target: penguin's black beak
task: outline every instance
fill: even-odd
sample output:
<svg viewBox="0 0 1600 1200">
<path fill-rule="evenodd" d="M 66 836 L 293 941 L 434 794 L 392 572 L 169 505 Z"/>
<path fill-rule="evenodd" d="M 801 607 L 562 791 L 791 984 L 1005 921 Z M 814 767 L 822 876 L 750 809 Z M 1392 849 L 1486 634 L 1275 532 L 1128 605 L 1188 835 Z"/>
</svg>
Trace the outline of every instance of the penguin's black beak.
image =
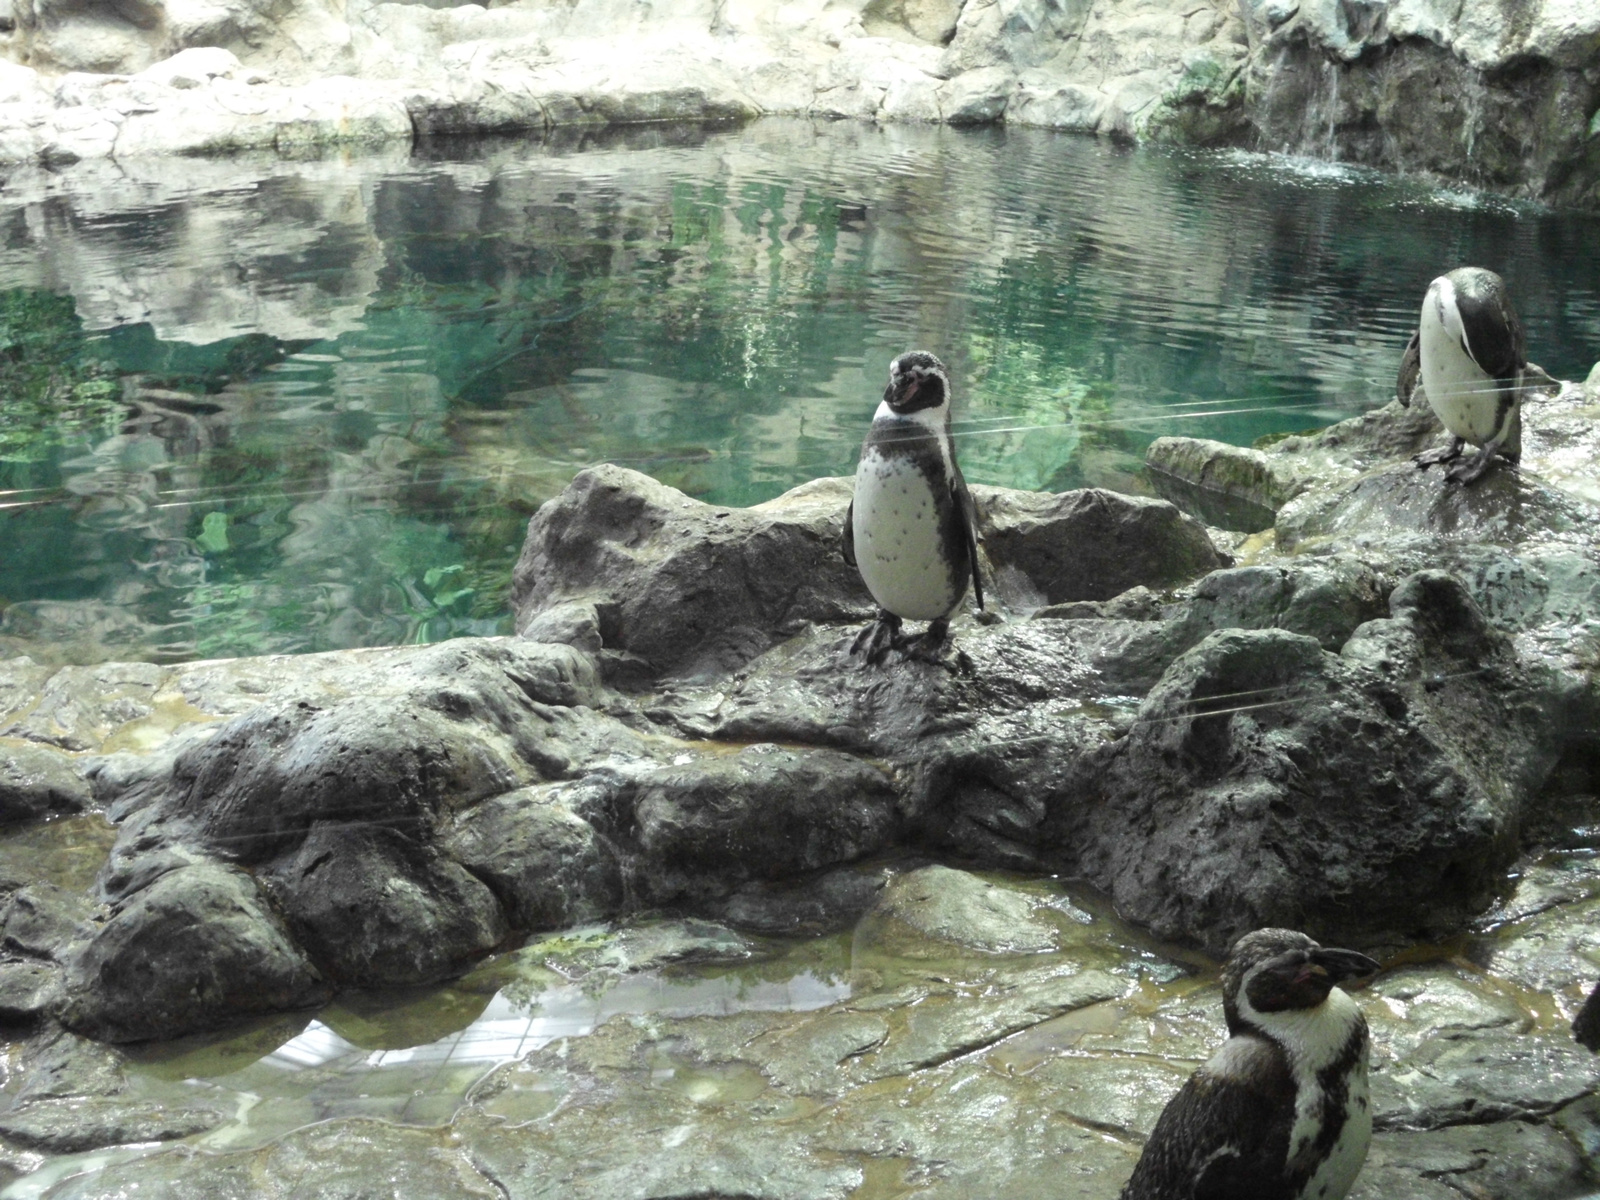
<svg viewBox="0 0 1600 1200">
<path fill-rule="evenodd" d="M 1309 967 L 1325 972 L 1331 985 L 1337 985 L 1347 980 L 1366 978 L 1380 971 L 1380 964 L 1368 956 L 1351 950 L 1332 948 L 1318 948 L 1309 953 Z"/>
</svg>

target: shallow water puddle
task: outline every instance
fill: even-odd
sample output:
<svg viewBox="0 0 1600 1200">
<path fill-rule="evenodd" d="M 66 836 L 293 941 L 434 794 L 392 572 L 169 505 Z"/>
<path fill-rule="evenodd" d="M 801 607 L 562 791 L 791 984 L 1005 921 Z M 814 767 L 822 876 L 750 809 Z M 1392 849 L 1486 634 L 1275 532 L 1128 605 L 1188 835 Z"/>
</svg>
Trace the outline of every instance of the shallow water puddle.
<svg viewBox="0 0 1600 1200">
<path fill-rule="evenodd" d="M 98 813 L 38 822 L 0 832 L 0 880 L 13 879 L 21 883 L 47 882 L 74 891 L 86 891 L 90 889 L 116 838 L 117 828 Z"/>
</svg>

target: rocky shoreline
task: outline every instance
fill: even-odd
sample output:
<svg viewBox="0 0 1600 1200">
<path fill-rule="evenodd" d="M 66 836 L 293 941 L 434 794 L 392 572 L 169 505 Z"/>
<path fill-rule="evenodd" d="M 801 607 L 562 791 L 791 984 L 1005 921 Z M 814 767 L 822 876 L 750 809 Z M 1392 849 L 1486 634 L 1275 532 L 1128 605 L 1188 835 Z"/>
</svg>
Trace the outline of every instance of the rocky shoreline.
<svg viewBox="0 0 1600 1200">
<path fill-rule="evenodd" d="M 203 4 L 142 0 L 107 10 L 53 0 L 6 0 L 0 32 L 0 164 L 60 165 L 87 159 L 272 150 L 289 156 L 445 134 L 523 132 L 647 122 L 728 122 L 762 115 L 1037 126 L 1132 140 L 1237 147 L 1352 162 L 1574 207 L 1600 205 L 1600 13 L 1585 5 L 1482 0 L 1444 7 L 1421 0 L 1377 0 L 1373 3 L 1127 0 L 1059 5 L 1023 0 L 832 0 L 773 6 L 745 2 L 617 9 L 603 0 L 443 8 L 421 3 L 269 4 L 240 0 Z"/>
<path fill-rule="evenodd" d="M 870 603 L 836 552 L 849 481 L 821 479 L 750 510 L 708 506 L 622 467 L 586 470 L 532 519 L 513 590 L 518 636 L 272 659 L 53 668 L 0 659 L 0 820 L 25 829 L 45 818 L 105 812 L 116 833 L 90 894 L 7 868 L 0 994 L 18 1037 L 0 1131 L 14 1173 L 89 1147 L 193 1137 L 222 1119 L 211 1110 L 154 1106 L 128 1092 L 117 1043 L 178 1037 L 364 990 L 475 977 L 530 934 L 608 920 L 623 941 L 661 918 L 705 923 L 665 959 L 622 955 L 623 973 L 684 956 L 749 958 L 753 939 L 856 927 L 856 942 L 890 935 L 897 954 L 978 958 L 903 979 L 852 971 L 851 995 L 816 1012 L 618 1020 L 493 1072 L 452 1120 L 443 1161 L 436 1133 L 343 1119 L 254 1151 L 200 1157 L 185 1143 L 50 1193 L 88 1196 L 179 1177 L 196 1190 L 254 1175 L 248 1195 L 287 1195 L 297 1155 L 394 1155 L 458 1173 L 465 1194 L 540 1195 L 548 1177 L 589 1195 L 671 1195 L 711 1162 L 726 1194 L 844 1197 L 877 1170 L 927 1182 L 933 1195 L 992 1194 L 992 1178 L 1055 1180 L 1067 1162 L 1083 1196 L 1112 1196 L 1168 1093 L 1219 1034 L 1214 987 L 1150 991 L 1207 961 L 1172 949 L 1140 966 L 1080 949 L 1107 925 L 993 871 L 1078 879 L 1155 938 L 1217 955 L 1241 930 L 1282 923 L 1376 953 L 1389 967 L 1362 999 L 1379 1037 L 1378 1139 L 1359 1197 L 1577 1197 L 1592 1179 L 1600 1067 L 1564 1030 L 1594 975 L 1592 818 L 1600 753 L 1600 571 L 1592 515 L 1600 368 L 1588 384 L 1530 404 L 1524 464 L 1463 490 L 1404 460 L 1439 434 L 1426 413 L 1392 407 L 1257 451 L 1165 438 L 1150 449 L 1153 475 L 1197 512 L 1208 497 L 1274 515 L 1268 530 L 1211 528 L 1169 503 L 1092 489 L 1055 495 L 975 487 L 998 622 L 957 621 L 947 659 L 864 668 L 846 650 Z M 643 1085 L 663 1052 L 682 1068 L 760 1081 L 749 1096 L 704 1103 Z M 698 1129 L 692 1155 L 639 1164 L 631 1139 L 658 1125 Z M 512 1099 L 543 1087 L 576 1098 L 534 1120 Z M 893 1115 L 903 1090 L 928 1107 L 916 1121 Z M 1026 1137 L 989 1146 L 1009 1109 Z"/>
</svg>

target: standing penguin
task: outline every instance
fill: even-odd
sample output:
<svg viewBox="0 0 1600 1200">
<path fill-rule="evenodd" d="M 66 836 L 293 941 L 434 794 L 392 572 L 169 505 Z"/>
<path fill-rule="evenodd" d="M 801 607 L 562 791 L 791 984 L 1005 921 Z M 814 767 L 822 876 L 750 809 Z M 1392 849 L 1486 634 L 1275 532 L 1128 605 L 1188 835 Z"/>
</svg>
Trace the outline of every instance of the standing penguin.
<svg viewBox="0 0 1600 1200">
<path fill-rule="evenodd" d="M 1366 1022 L 1356 1003 L 1335 984 L 1377 972 L 1380 964 L 1354 951 L 1324 948 L 1301 932 L 1268 928 L 1243 936 L 1233 947 L 1222 973 L 1224 1012 L 1231 1037 L 1185 1084 L 1161 1114 L 1120 1200 L 1342 1200 L 1350 1190 L 1365 1160 L 1373 1128 L 1368 1086 L 1369 1039 Z"/>
<path fill-rule="evenodd" d="M 1397 390 L 1401 403 L 1409 406 L 1419 377 L 1431 408 L 1452 437 L 1448 445 L 1414 456 L 1419 468 L 1460 459 L 1466 441 L 1482 448 L 1476 456 L 1449 469 L 1446 478 L 1466 485 L 1478 480 L 1490 467 L 1497 454 L 1515 464 L 1521 455 L 1521 397 L 1529 382 L 1524 333 L 1501 277 L 1485 269 L 1465 266 L 1433 280 L 1423 301 L 1418 328 L 1403 356 Z"/>
<path fill-rule="evenodd" d="M 950 430 L 950 383 L 944 364 L 931 353 L 912 350 L 891 363 L 888 383 L 863 446 L 855 478 L 854 496 L 845 520 L 843 551 L 846 561 L 856 566 L 879 608 L 878 618 L 855 639 L 850 653 L 865 652 L 868 663 L 881 664 L 890 649 L 917 647 L 925 655 L 936 653 L 947 633 L 950 616 L 973 584 L 979 609 L 983 608 L 972 499 L 955 459 Z M 904 637 L 899 630 L 903 619 L 930 621 L 922 638 Z"/>
</svg>

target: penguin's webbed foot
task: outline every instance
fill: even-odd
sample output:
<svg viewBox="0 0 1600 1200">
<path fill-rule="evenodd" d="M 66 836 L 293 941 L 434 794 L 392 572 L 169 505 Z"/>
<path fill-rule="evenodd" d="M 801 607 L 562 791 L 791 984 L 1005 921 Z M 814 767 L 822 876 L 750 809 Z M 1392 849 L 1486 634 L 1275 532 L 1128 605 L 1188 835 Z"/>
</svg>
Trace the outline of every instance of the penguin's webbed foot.
<svg viewBox="0 0 1600 1200">
<path fill-rule="evenodd" d="M 922 635 L 899 637 L 895 646 L 908 658 L 927 663 L 938 664 L 942 657 L 942 652 L 947 640 L 949 624 L 948 618 L 931 621 Z"/>
<path fill-rule="evenodd" d="M 1412 461 L 1420 468 L 1425 469 L 1429 466 L 1451 462 L 1461 457 L 1465 443 L 1463 438 L 1452 437 L 1447 445 L 1422 452 L 1414 456 Z"/>
<path fill-rule="evenodd" d="M 864 653 L 867 664 L 875 666 L 881 665 L 891 648 L 898 648 L 897 643 L 903 640 L 900 633 L 901 618 L 885 610 L 880 610 L 877 619 L 860 632 L 850 647 L 850 655 Z"/>
<path fill-rule="evenodd" d="M 1472 484 L 1485 475 L 1493 464 L 1495 458 L 1499 452 L 1499 447 L 1491 443 L 1470 459 L 1459 463 L 1448 470 L 1445 476 L 1446 480 L 1459 483 L 1464 486 Z M 1514 465 L 1518 457 L 1507 456 Z"/>
</svg>

